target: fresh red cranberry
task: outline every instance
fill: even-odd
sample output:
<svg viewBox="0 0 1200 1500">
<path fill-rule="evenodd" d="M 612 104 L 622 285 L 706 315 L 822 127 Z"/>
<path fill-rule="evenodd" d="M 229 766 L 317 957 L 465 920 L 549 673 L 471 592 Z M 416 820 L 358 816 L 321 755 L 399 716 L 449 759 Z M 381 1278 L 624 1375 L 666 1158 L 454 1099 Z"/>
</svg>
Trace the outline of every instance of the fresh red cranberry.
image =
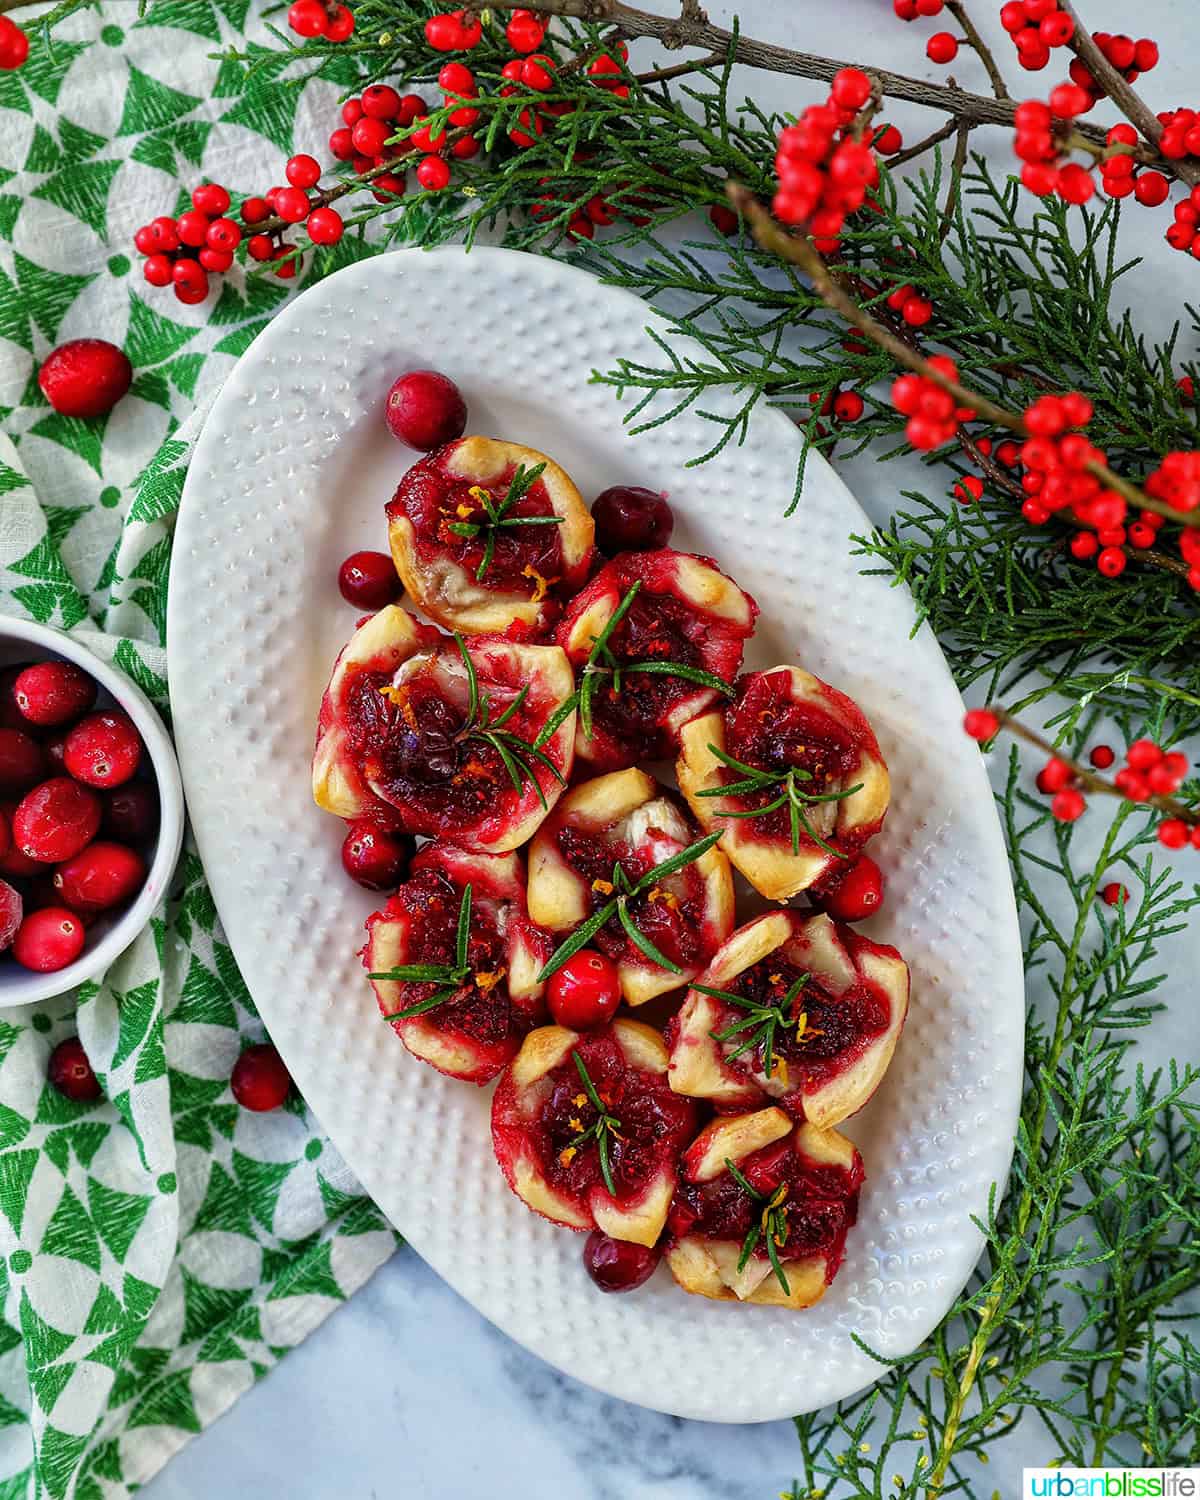
<svg viewBox="0 0 1200 1500">
<path fill-rule="evenodd" d="M 27 729 L 29 721 L 22 714 L 15 701 L 14 692 L 16 680 L 29 663 L 18 663 L 5 668 L 0 673 L 0 728 Z"/>
<path fill-rule="evenodd" d="M 46 752 L 30 735 L 16 729 L 0 728 L 0 793 L 22 794 L 44 777 L 46 767 Z"/>
<path fill-rule="evenodd" d="M 233 1069 L 230 1082 L 234 1098 L 242 1107 L 255 1112 L 266 1112 L 280 1107 L 286 1100 L 291 1087 L 291 1078 L 276 1049 L 268 1042 L 250 1047 L 243 1051 Z"/>
<path fill-rule="evenodd" d="M 366 549 L 350 555 L 341 564 L 338 575 L 339 590 L 346 601 L 358 608 L 374 612 L 395 601 L 404 590 L 391 558 L 386 554 Z"/>
<path fill-rule="evenodd" d="M 866 919 L 881 907 L 884 897 L 884 883 L 881 870 L 873 859 L 864 854 L 856 862 L 832 891 L 823 897 L 819 905 L 836 920 L 851 922 Z"/>
<path fill-rule="evenodd" d="M 57 777 L 44 782 L 27 794 L 18 805 L 12 818 L 14 846 L 29 858 L 42 863 L 59 863 L 72 857 L 93 839 L 99 827 L 102 803 L 95 793 L 67 777 Z"/>
<path fill-rule="evenodd" d="M 457 385 L 446 376 L 431 370 L 415 370 L 399 377 L 392 386 L 387 399 L 386 413 L 389 429 L 395 437 L 409 446 L 422 451 L 430 451 L 461 436 L 465 430 L 467 421 L 467 406 Z"/>
<path fill-rule="evenodd" d="M 667 546 L 673 529 L 673 514 L 667 501 L 658 493 L 637 486 L 614 486 L 603 491 L 592 504 L 592 513 L 596 530 L 596 543 L 601 550 L 610 555 L 622 552 L 658 549 Z"/>
<path fill-rule="evenodd" d="M 94 680 L 73 663 L 62 661 L 46 661 L 24 668 L 14 681 L 13 696 L 19 710 L 28 722 L 44 727 L 59 726 L 75 719 L 88 711 L 95 702 L 97 690 Z"/>
<path fill-rule="evenodd" d="M 89 1102 L 100 1097 L 101 1088 L 78 1036 L 65 1039 L 53 1050 L 48 1061 L 47 1074 L 49 1082 L 59 1093 L 76 1102 Z"/>
<path fill-rule="evenodd" d="M 342 846 L 342 864 L 347 874 L 360 885 L 375 891 L 394 890 L 404 878 L 415 849 L 415 841 L 410 835 L 378 826 L 364 820 L 352 823 Z"/>
<path fill-rule="evenodd" d="M 53 408 L 61 414 L 81 418 L 97 417 L 109 412 L 128 391 L 133 380 L 133 368 L 127 356 L 115 345 L 100 339 L 80 339 L 63 344 L 53 351 L 42 364 L 38 376 L 38 384 Z"/>
<path fill-rule="evenodd" d="M 158 830 L 160 811 L 157 790 L 152 782 L 139 780 L 127 783 L 109 793 L 104 799 L 101 829 L 112 838 L 131 845 L 141 845 L 150 841 Z"/>
<path fill-rule="evenodd" d="M 9 833 L 9 843 L 0 857 L 0 875 L 7 877 L 25 878 L 36 874 L 45 867 L 28 857 L 17 847 L 12 831 L 12 825 L 18 803 L 10 801 L 0 804 L 0 817 Z"/>
<path fill-rule="evenodd" d="M 20 926 L 24 915 L 24 903 L 20 892 L 6 881 L 0 879 L 0 952 L 7 950 L 11 945 L 16 933 Z"/>
<path fill-rule="evenodd" d="M 95 841 L 58 867 L 52 878 L 60 901 L 82 915 L 102 912 L 125 903 L 142 887 L 146 873 L 145 863 L 139 854 L 120 843 Z"/>
<path fill-rule="evenodd" d="M 19 69 L 28 57 L 29 41 L 27 34 L 7 16 L 0 16 L 0 71 L 9 71 Z"/>
<path fill-rule="evenodd" d="M 584 1030 L 606 1025 L 612 1018 L 620 1002 L 621 995 L 617 969 L 610 959 L 596 950 L 582 948 L 549 979 L 547 997 L 551 1014 L 558 1024 L 571 1029 Z"/>
<path fill-rule="evenodd" d="M 141 760 L 142 741 L 133 723 L 125 714 L 114 711 L 102 711 L 88 716 L 73 727 L 67 736 L 64 751 L 65 767 L 72 777 L 87 785 L 107 790 L 124 784 L 134 776 Z"/>
<path fill-rule="evenodd" d="M 48 906 L 32 912 L 22 921 L 12 944 L 12 956 L 23 966 L 36 972 L 53 972 L 65 968 L 80 955 L 85 941 L 84 925 L 79 915 L 65 907 Z"/>
<path fill-rule="evenodd" d="M 599 1230 L 593 1230 L 584 1244 L 583 1257 L 585 1269 L 600 1290 L 607 1293 L 619 1293 L 635 1290 L 647 1281 L 658 1265 L 661 1253 L 658 1247 L 649 1247 L 613 1238 Z"/>
</svg>

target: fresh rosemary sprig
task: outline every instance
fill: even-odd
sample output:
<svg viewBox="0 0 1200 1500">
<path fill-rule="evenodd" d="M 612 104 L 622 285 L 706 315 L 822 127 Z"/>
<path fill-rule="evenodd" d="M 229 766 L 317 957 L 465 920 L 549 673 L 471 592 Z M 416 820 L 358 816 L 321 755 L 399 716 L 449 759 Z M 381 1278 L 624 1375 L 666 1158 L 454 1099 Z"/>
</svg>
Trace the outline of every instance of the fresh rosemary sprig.
<svg viewBox="0 0 1200 1500">
<path fill-rule="evenodd" d="M 698 992 L 745 1010 L 747 1014 L 736 1022 L 720 1030 L 710 1031 L 710 1037 L 719 1042 L 723 1042 L 748 1029 L 751 1033 L 725 1059 L 730 1061 L 761 1046 L 763 1050 L 763 1070 L 766 1077 L 771 1078 L 775 1060 L 774 1044 L 777 1031 L 795 1028 L 798 1041 L 821 1033 L 807 1028 L 807 1013 L 797 1010 L 796 1003 L 810 976 L 807 972 L 798 976 L 789 987 L 783 999 L 774 1004 L 768 1005 L 728 991 L 699 984 L 691 986 Z"/>
<path fill-rule="evenodd" d="M 572 1141 L 572 1148 L 576 1150 L 592 1139 L 596 1141 L 602 1177 L 608 1192 L 615 1197 L 615 1187 L 610 1164 L 610 1136 L 619 1136 L 621 1121 L 610 1113 L 595 1087 L 581 1056 L 576 1051 L 573 1055 L 574 1063 L 589 1099 L 597 1113 L 595 1121 Z"/>
<path fill-rule="evenodd" d="M 527 469 L 522 465 L 517 466 L 504 498 L 498 502 L 484 486 L 474 486 L 471 492 L 483 507 L 485 519 L 479 522 L 458 521 L 449 524 L 447 530 L 464 539 L 472 539 L 484 534 L 484 552 L 475 573 L 476 581 L 482 581 L 494 558 L 497 534 L 500 529 L 521 526 L 557 525 L 562 523 L 562 516 L 517 516 L 510 514 L 513 508 L 529 491 L 545 470 L 545 461 Z"/>
<path fill-rule="evenodd" d="M 717 675 L 687 664 L 661 659 L 622 662 L 616 658 L 609 644 L 616 629 L 634 601 L 642 586 L 639 579 L 631 585 L 593 643 L 580 674 L 580 687 L 560 707 L 543 728 L 536 743 L 540 745 L 550 737 L 572 711 L 578 710 L 581 730 L 587 740 L 593 737 L 593 697 L 601 682 L 606 681 L 612 693 L 620 694 L 624 676 L 635 674 L 671 676 L 712 689 L 726 696 L 734 696 L 734 687 Z"/>
<path fill-rule="evenodd" d="M 463 890 L 456 927 L 455 960 L 453 964 L 420 963 L 397 966 L 389 970 L 369 973 L 369 979 L 405 983 L 434 983 L 440 987 L 427 998 L 399 1011 L 385 1014 L 384 1020 L 406 1019 L 431 1011 L 454 997 L 472 977 L 469 955 L 470 928 L 473 894 L 472 886 L 469 882 Z"/>
<path fill-rule="evenodd" d="M 532 744 L 504 727 L 520 709 L 529 692 L 529 684 L 523 686 L 506 708 L 493 720 L 490 698 L 480 693 L 476 669 L 461 635 L 456 632 L 454 638 L 465 667 L 468 681 L 468 709 L 465 723 L 458 733 L 458 740 L 478 740 L 491 746 L 497 753 L 515 790 L 521 794 L 526 780 L 532 783 L 543 809 L 549 808 L 536 772 L 537 764 L 548 770 L 561 785 L 565 780 L 559 769 L 540 747 L 544 740 L 541 736 Z"/>
<path fill-rule="evenodd" d="M 693 863 L 722 837 L 719 830 L 706 836 L 652 868 L 635 883 L 630 883 L 618 861 L 614 866 L 612 883 L 615 893 L 576 929 L 559 947 L 543 967 L 538 977 L 540 982 L 546 981 L 584 946 L 615 916 L 630 939 L 653 962 L 673 973 L 683 972 L 655 947 L 636 926 L 627 909 L 631 901 L 651 890 L 655 884 Z"/>
<path fill-rule="evenodd" d="M 731 1159 L 726 1158 L 724 1164 L 737 1183 L 755 1203 L 764 1205 L 761 1214 L 745 1236 L 737 1265 L 737 1271 L 741 1273 L 760 1240 L 765 1237 L 765 1245 L 772 1268 L 785 1295 L 790 1295 L 790 1288 L 779 1257 L 779 1248 L 787 1243 L 787 1225 L 785 1204 L 789 1185 L 784 1181 L 770 1196 L 754 1188 Z"/>
<path fill-rule="evenodd" d="M 741 819 L 762 817 L 783 807 L 788 807 L 792 852 L 798 854 L 801 830 L 821 848 L 843 860 L 850 858 L 826 841 L 814 828 L 805 810 L 813 805 L 843 800 L 861 789 L 862 783 L 834 792 L 815 793 L 804 790 L 802 784 L 813 779 L 811 773 L 798 766 L 776 771 L 753 767 L 709 743 L 708 749 L 726 767 L 741 774 L 738 780 L 697 792 L 697 797 L 744 796 L 781 787 L 779 795 L 758 808 L 739 811 L 720 811 L 716 816 Z"/>
</svg>

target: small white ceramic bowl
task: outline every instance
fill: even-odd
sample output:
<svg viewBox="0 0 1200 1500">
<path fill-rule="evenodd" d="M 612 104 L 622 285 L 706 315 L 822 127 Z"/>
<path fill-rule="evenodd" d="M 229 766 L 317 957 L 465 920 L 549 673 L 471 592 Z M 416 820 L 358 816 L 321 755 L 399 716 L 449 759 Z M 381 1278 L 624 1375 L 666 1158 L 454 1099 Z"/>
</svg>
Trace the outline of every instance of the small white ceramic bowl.
<svg viewBox="0 0 1200 1500">
<path fill-rule="evenodd" d="M 158 791 L 161 821 L 154 846 L 147 853 L 148 874 L 144 885 L 132 904 L 113 918 L 99 920 L 88 929 L 85 949 L 72 965 L 51 973 L 38 973 L 23 968 L 7 955 L 0 955 L 0 1007 L 28 1005 L 65 992 L 103 972 L 145 927 L 167 888 L 180 853 L 184 822 L 184 799 L 173 746 L 155 710 L 143 692 L 127 676 L 92 653 L 73 636 L 17 617 L 0 614 L 0 669 L 15 663 L 54 658 L 69 660 L 91 675 L 101 688 L 100 704 L 109 699 L 127 713 L 142 737 Z"/>
</svg>

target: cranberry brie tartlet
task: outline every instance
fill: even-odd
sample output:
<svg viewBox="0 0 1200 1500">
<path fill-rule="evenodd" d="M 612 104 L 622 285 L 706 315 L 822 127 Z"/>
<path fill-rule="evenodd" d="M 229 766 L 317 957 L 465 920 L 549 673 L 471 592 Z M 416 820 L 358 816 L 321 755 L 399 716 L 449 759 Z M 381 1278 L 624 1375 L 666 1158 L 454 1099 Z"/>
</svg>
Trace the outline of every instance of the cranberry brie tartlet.
<svg viewBox="0 0 1200 1500">
<path fill-rule="evenodd" d="M 496 1076 L 517 1053 L 527 1033 L 545 1019 L 544 986 L 537 978 L 554 942 L 528 920 L 523 864 L 517 853 L 498 856 L 466 852 L 447 845 L 426 845 L 413 860 L 409 878 L 367 923 L 368 939 L 362 955 L 382 1011 L 410 1053 L 449 1076 L 482 1085 Z"/>
<path fill-rule="evenodd" d="M 492 1132 L 495 1155 L 511 1188 L 531 1209 L 554 1222 L 579 1231 L 598 1229 L 614 1238 L 652 1247 L 662 1232 L 676 1186 L 678 1155 L 696 1128 L 695 1105 L 672 1092 L 666 1081 L 667 1053 L 659 1033 L 642 1023 L 620 1018 L 603 1030 L 584 1034 L 553 1025 L 532 1031 L 502 1078 L 493 1099 Z"/>
<path fill-rule="evenodd" d="M 413 600 L 437 622 L 466 634 L 509 632 L 520 638 L 536 637 L 558 617 L 560 602 L 583 586 L 593 555 L 594 523 L 574 483 L 559 465 L 534 449 L 481 436 L 468 436 L 440 448 L 409 469 L 386 508 L 391 552 L 397 570 Z"/>
<path fill-rule="evenodd" d="M 466 848 L 489 853 L 506 853 L 527 841 L 560 794 L 573 765 L 574 713 L 569 713 L 542 745 L 536 744 L 540 733 L 573 692 L 573 676 L 561 647 L 522 644 L 491 637 L 463 642 L 422 624 L 398 606 L 390 606 L 365 620 L 339 657 L 321 706 L 313 765 L 313 795 L 319 806 L 347 820 L 377 811 L 386 804 L 393 822 L 408 833 L 445 837 Z"/>
<path fill-rule="evenodd" d="M 740 669 L 744 640 L 752 633 L 758 610 L 754 601 L 707 559 L 667 549 L 621 555 L 605 566 L 569 606 L 555 633 L 575 668 L 583 672 L 589 700 L 578 721 L 576 753 L 597 770 L 615 770 L 677 754 L 681 726 L 714 704 L 730 688 Z"/>
<path fill-rule="evenodd" d="M 871 941 L 824 915 L 777 910 L 745 924 L 723 945 L 668 1027 L 671 1084 L 678 1092 L 712 1101 L 721 1110 L 752 1108 L 774 1098 L 791 1114 L 826 1129 L 853 1114 L 870 1098 L 890 1063 L 907 1013 L 909 990 L 908 968 L 895 949 Z"/>
<path fill-rule="evenodd" d="M 780 902 L 839 874 L 881 827 L 889 803 L 889 775 L 872 728 L 852 699 L 798 667 L 782 666 L 742 677 L 732 702 L 683 726 L 680 754 L 676 769 L 681 790 L 704 828 L 726 827 L 723 846 L 734 864 L 763 896 Z"/>
<path fill-rule="evenodd" d="M 855 1222 L 864 1172 L 862 1160 L 852 1143 L 835 1131 L 823 1131 L 808 1123 L 797 1124 L 779 1108 L 769 1107 L 753 1113 L 713 1120 L 683 1155 L 681 1178 L 668 1219 L 670 1239 L 666 1260 L 675 1279 L 685 1291 L 706 1297 L 801 1309 L 819 1301 L 841 1265 L 847 1233 Z"/>
<path fill-rule="evenodd" d="M 539 829 L 529 851 L 529 910 L 536 924 L 558 935 L 571 933 L 607 909 L 609 916 L 589 937 L 589 942 L 616 963 L 622 995 L 633 1006 L 681 986 L 700 973 L 734 928 L 734 896 L 730 863 L 712 841 L 693 858 L 655 878 L 653 872 L 703 840 L 680 803 L 644 771 L 632 768 L 592 779 L 569 790 Z"/>
</svg>

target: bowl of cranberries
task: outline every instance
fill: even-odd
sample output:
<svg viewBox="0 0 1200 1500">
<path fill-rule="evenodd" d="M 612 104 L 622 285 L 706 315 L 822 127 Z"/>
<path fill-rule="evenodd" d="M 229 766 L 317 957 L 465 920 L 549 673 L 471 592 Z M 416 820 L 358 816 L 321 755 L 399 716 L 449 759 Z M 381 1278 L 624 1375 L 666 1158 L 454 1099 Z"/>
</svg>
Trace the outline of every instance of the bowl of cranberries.
<svg viewBox="0 0 1200 1500">
<path fill-rule="evenodd" d="M 0 618 L 0 1006 L 22 1005 L 64 992 L 103 972 L 145 926 L 164 893 L 179 855 L 183 828 L 183 797 L 172 745 L 151 703 L 134 683 L 68 635 L 23 619 Z"/>
</svg>

